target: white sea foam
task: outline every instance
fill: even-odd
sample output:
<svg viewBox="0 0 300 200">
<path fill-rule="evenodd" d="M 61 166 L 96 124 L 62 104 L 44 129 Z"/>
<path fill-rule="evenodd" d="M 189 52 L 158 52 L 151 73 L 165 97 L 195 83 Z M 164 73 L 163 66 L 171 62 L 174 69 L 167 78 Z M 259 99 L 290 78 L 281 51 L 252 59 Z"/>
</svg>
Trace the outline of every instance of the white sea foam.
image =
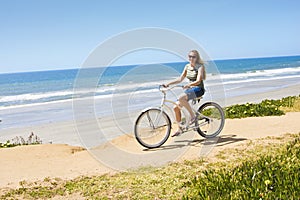
<svg viewBox="0 0 300 200">
<path fill-rule="evenodd" d="M 282 76 L 294 74 L 299 74 L 300 72 L 300 67 L 295 67 L 297 68 L 286 68 L 276 69 L 266 70 L 252 71 L 254 72 L 249 71 L 244 73 L 226 74 L 221 74 L 221 78 L 225 81 L 229 79 L 245 79 L 251 77 L 259 77 L 263 76 L 267 77 L 278 76 Z M 212 78 L 213 80 L 213 77 Z"/>
<path fill-rule="evenodd" d="M 23 94 L 11 96 L 0 96 L 0 105 L 2 104 L 4 106 L 0 106 L 0 110 L 10 108 L 21 107 L 27 105 L 40 105 L 45 104 L 50 102 L 52 103 L 72 100 L 72 98 L 79 98 L 92 97 L 96 99 L 100 99 L 111 98 L 115 95 L 128 93 L 133 94 L 139 94 L 159 92 L 158 87 L 160 84 L 168 82 L 172 80 L 163 80 L 165 81 L 157 82 L 129 83 L 124 83 L 122 82 L 114 84 L 109 84 L 101 86 L 97 88 L 85 89 L 67 90 L 63 91 L 40 93 L 35 93 Z M 284 68 L 280 69 L 264 70 L 252 72 L 240 73 L 233 74 L 209 75 L 209 73 L 205 82 L 205 86 L 208 87 L 222 85 L 231 85 L 225 89 L 230 90 L 240 86 L 240 84 L 243 84 L 260 81 L 268 81 L 292 79 L 296 79 L 296 80 L 300 78 L 300 66 L 295 68 Z"/>
<path fill-rule="evenodd" d="M 71 91 L 58 91 L 60 92 L 55 92 L 39 93 L 23 94 L 12 96 L 4 96 L 0 97 L 0 102 L 6 102 L 17 101 L 21 101 L 36 100 L 45 98 L 56 97 L 63 96 L 72 95 L 73 92 Z"/>
<path fill-rule="evenodd" d="M 0 96 L 0 103 L 10 102 L 25 101 L 30 101 L 46 99 L 52 98 L 67 97 L 69 98 L 77 96 L 82 96 L 90 94 L 95 92 L 99 93 L 103 93 L 111 92 L 115 90 L 115 88 L 101 88 L 94 90 L 96 89 L 87 90 L 89 89 L 83 90 L 77 90 L 75 93 L 73 90 L 61 91 L 54 92 L 38 93 L 34 93 L 24 94 L 9 96 Z"/>
<path fill-rule="evenodd" d="M 220 82 L 215 83 L 213 82 L 209 82 L 205 85 L 210 86 L 222 85 L 237 84 L 248 83 L 260 81 L 270 81 L 279 80 L 292 79 L 296 79 L 300 78 L 300 75 L 290 75 L 290 76 L 272 77 L 255 77 L 246 79 L 232 80 Z"/>
<path fill-rule="evenodd" d="M 48 102 L 32 103 L 17 105 L 4 106 L 0 106 L 0 110 L 15 109 L 19 108 L 23 108 L 35 106 L 43 106 L 47 105 L 61 103 L 59 104 L 72 101 L 74 99 L 67 99 L 65 100 L 59 100 Z"/>
</svg>

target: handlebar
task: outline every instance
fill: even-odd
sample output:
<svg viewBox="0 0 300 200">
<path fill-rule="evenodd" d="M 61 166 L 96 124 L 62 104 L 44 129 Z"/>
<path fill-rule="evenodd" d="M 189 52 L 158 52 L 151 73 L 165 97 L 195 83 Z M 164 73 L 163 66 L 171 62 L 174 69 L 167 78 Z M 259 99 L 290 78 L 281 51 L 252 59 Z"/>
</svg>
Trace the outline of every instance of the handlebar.
<svg viewBox="0 0 300 200">
<path fill-rule="evenodd" d="M 184 86 L 182 85 L 174 85 L 170 87 L 171 86 L 167 87 L 163 86 L 165 85 L 159 85 L 159 89 L 161 92 L 165 92 L 170 90 L 176 87 L 179 87 L 184 88 Z"/>
</svg>

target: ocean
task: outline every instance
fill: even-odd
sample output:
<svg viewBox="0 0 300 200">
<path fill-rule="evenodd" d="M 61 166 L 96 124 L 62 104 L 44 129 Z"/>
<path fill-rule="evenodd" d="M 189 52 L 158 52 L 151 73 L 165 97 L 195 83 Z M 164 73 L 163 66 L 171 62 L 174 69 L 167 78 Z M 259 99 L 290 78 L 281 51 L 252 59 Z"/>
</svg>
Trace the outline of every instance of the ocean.
<svg viewBox="0 0 300 200">
<path fill-rule="evenodd" d="M 10 128 L 64 120 L 71 120 L 72 116 L 71 105 L 66 108 L 62 106 L 62 102 L 72 102 L 72 98 L 84 98 L 93 95 L 95 99 L 110 99 L 115 95 L 130 94 L 135 93 L 144 94 L 139 98 L 154 97 L 158 92 L 158 85 L 178 77 L 182 71 L 186 63 L 181 62 L 177 63 L 167 63 L 156 65 L 144 65 L 114 66 L 106 68 L 103 72 L 101 77 L 95 77 L 95 73 L 97 69 L 84 69 L 86 72 L 84 77 L 80 77 L 82 81 L 87 83 L 91 80 L 98 79 L 97 84 L 91 94 L 91 88 L 80 88 L 80 92 L 74 95 L 74 89 L 79 70 L 78 69 L 31 72 L 4 74 L 0 74 L 0 117 L 3 121 L 0 128 Z M 224 88 L 225 97 L 232 97 L 270 91 L 294 85 L 300 83 L 300 56 L 287 56 L 283 57 L 254 58 L 244 59 L 216 60 L 214 63 L 218 70 L 210 70 L 208 62 L 207 73 L 207 79 L 204 84 L 208 89 L 214 86 Z M 150 105 L 152 102 L 144 99 L 134 100 L 134 102 L 141 102 L 130 109 L 137 110 Z M 111 113 L 103 108 L 99 109 L 98 115 L 107 115 Z M 258 82 L 269 84 L 261 84 L 257 87 Z M 36 112 L 34 112 L 37 107 L 41 108 Z"/>
</svg>

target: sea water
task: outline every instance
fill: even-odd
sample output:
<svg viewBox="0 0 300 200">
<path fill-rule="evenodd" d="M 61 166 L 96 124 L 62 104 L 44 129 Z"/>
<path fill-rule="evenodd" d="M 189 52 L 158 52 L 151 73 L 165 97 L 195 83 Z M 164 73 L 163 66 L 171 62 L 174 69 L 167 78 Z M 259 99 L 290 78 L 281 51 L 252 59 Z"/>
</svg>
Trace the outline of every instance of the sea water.
<svg viewBox="0 0 300 200">
<path fill-rule="evenodd" d="M 0 118 L 3 122 L 0 123 L 0 128 L 10 128 L 66 120 L 71 120 L 73 116 L 72 103 L 73 99 L 83 99 L 91 96 L 99 102 L 95 109 L 98 116 L 110 115 L 113 105 L 121 112 L 127 110 L 133 111 L 141 109 L 154 103 L 159 103 L 159 93 L 158 88 L 159 84 L 165 83 L 179 76 L 187 63 L 180 62 L 178 63 L 165 63 L 161 64 L 120 66 L 112 66 L 104 68 L 76 69 L 64 70 L 0 74 Z M 222 88 L 226 98 L 276 90 L 282 88 L 294 85 L 300 83 L 300 56 L 288 56 L 284 57 L 257 58 L 222 60 L 210 61 L 206 63 L 207 79 L 205 82 L 205 86 L 208 91 L 215 90 L 215 88 Z M 111 98 L 121 98 L 123 94 L 126 96 L 128 104 L 124 106 L 120 101 L 112 101 Z M 84 87 L 77 88 L 77 82 L 86 83 Z M 212 63 L 218 70 L 209 67 Z M 85 76 L 79 76 L 83 70 Z M 261 83 L 258 88 L 257 83 Z"/>
</svg>

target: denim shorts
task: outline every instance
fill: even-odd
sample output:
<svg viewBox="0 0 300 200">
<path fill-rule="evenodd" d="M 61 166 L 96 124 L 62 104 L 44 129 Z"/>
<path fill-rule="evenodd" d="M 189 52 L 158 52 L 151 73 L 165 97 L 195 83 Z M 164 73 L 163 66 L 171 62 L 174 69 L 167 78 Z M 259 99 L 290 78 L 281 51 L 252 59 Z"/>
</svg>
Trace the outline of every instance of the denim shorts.
<svg viewBox="0 0 300 200">
<path fill-rule="evenodd" d="M 187 89 L 184 91 L 185 93 L 188 97 L 188 101 L 193 99 L 196 98 L 200 97 L 204 95 L 205 91 L 203 88 L 199 87 L 193 87 L 188 89 Z"/>
</svg>

